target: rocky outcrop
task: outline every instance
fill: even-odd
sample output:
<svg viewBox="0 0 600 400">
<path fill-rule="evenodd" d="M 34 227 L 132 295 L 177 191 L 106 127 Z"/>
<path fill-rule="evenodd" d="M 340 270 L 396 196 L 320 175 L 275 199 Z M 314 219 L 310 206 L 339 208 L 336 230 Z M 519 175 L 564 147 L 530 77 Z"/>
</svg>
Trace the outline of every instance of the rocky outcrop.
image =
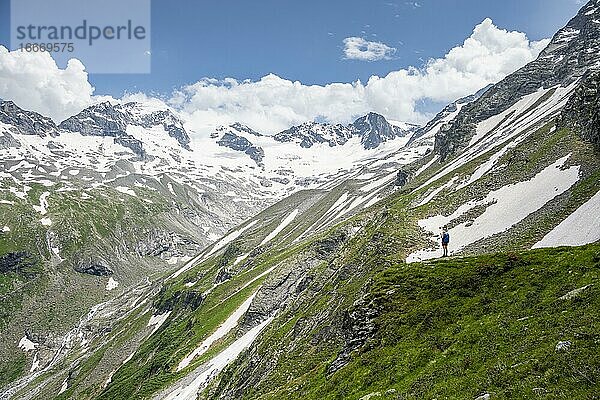
<svg viewBox="0 0 600 400">
<path fill-rule="evenodd" d="M 314 250 L 316 254 L 319 259 L 329 259 L 334 253 L 348 238 L 347 232 L 341 230 L 337 232 L 330 235 L 323 239 L 315 241 L 311 246 L 312 250 Z"/>
<path fill-rule="evenodd" d="M 406 185 L 409 181 L 410 177 L 410 173 L 404 170 L 399 170 L 396 175 L 395 183 L 393 183 L 397 186 L 401 187 Z"/>
<path fill-rule="evenodd" d="M 374 303 L 363 298 L 355 302 L 352 310 L 344 312 L 343 320 L 341 329 L 344 339 L 344 346 L 334 361 L 329 366 L 327 370 L 327 374 L 332 374 L 344 366 L 350 361 L 352 352 L 364 346 L 367 341 L 374 336 L 376 329 L 374 321 L 379 313 Z"/>
<path fill-rule="evenodd" d="M 583 139 L 592 143 L 598 148 L 600 148 L 600 73 L 591 73 L 584 79 L 563 110 L 558 125 L 569 128 L 580 134 Z"/>
<path fill-rule="evenodd" d="M 263 162 L 262 161 L 265 155 L 264 150 L 260 147 L 254 146 L 252 146 L 245 150 L 245 152 L 251 159 L 257 163 L 257 165 L 262 166 Z"/>
<path fill-rule="evenodd" d="M 214 283 L 215 284 L 219 284 L 228 280 L 232 278 L 232 274 L 227 268 L 223 268 L 218 271 L 218 272 L 215 278 Z"/>
<path fill-rule="evenodd" d="M 125 135 L 114 138 L 114 142 L 123 146 L 129 149 L 137 156 L 139 160 L 147 160 L 147 154 L 143 147 L 143 143 L 140 140 L 136 139 L 132 136 L 125 134 Z"/>
<path fill-rule="evenodd" d="M 279 183 L 283 185 L 286 185 L 290 183 L 290 179 L 289 178 L 281 177 L 271 177 L 270 179 L 271 181 Z"/>
<path fill-rule="evenodd" d="M 28 276 L 33 275 L 32 267 L 36 266 L 36 260 L 29 254 L 26 252 L 21 251 L 17 252 L 13 252 L 5 254 L 0 257 L 0 273 L 7 273 L 12 272 Z"/>
<path fill-rule="evenodd" d="M 35 135 L 42 137 L 55 137 L 59 135 L 58 129 L 55 123 L 49 118 L 35 112 L 23 110 L 11 101 L 4 101 L 0 100 L 0 122 L 11 126 L 11 130 L 16 134 Z M 1 141 L 5 142 L 7 141 L 0 138 Z"/>
<path fill-rule="evenodd" d="M 224 267 L 228 265 L 233 263 L 235 259 L 241 252 L 239 243 L 235 241 L 228 245 L 223 254 L 220 258 L 217 265 L 220 267 Z"/>
<path fill-rule="evenodd" d="M 235 123 L 230 125 L 230 127 L 240 132 L 244 132 L 258 137 L 264 136 L 262 134 L 258 132 L 243 124 L 237 122 Z"/>
<path fill-rule="evenodd" d="M 111 275 L 115 272 L 109 267 L 107 262 L 98 257 L 94 257 L 90 255 L 84 255 L 78 257 L 74 262 L 74 270 L 81 273 L 97 276 L 107 276 Z"/>
<path fill-rule="evenodd" d="M 7 149 L 12 147 L 17 148 L 21 146 L 20 142 L 17 141 L 10 133 L 6 132 L 4 132 L 0 137 L 0 150 Z"/>
<path fill-rule="evenodd" d="M 166 258 L 193 254 L 200 250 L 201 245 L 188 237 L 183 236 L 176 233 L 157 229 L 153 229 L 144 233 L 144 238 L 136 243 L 133 249 L 138 256 L 149 256 Z"/>
<path fill-rule="evenodd" d="M 596 22 L 600 17 L 600 0 L 592 0 L 563 28 L 557 32 L 550 43 L 540 54 L 538 58 L 496 84 L 477 100 L 464 106 L 447 129 L 436 134 L 435 149 L 442 161 L 465 148 L 474 134 L 477 124 L 508 109 L 524 96 L 532 93 L 543 87 L 547 88 L 557 85 L 568 85 L 585 75 L 588 71 L 600 69 L 597 55 L 600 51 L 600 24 Z"/>
<path fill-rule="evenodd" d="M 217 143 L 220 146 L 227 147 L 233 150 L 244 152 L 246 154 L 260 166 L 262 165 L 262 161 L 264 157 L 264 151 L 262 148 L 255 146 L 247 139 L 232 132 L 226 132 Z"/>
<path fill-rule="evenodd" d="M 204 300 L 204 296 L 201 292 L 192 290 L 193 291 L 178 291 L 166 297 L 166 292 L 164 286 L 158 296 L 158 300 L 155 302 L 154 307 L 157 311 L 157 314 L 161 314 L 178 309 L 184 309 L 195 310 L 201 305 Z"/>
</svg>

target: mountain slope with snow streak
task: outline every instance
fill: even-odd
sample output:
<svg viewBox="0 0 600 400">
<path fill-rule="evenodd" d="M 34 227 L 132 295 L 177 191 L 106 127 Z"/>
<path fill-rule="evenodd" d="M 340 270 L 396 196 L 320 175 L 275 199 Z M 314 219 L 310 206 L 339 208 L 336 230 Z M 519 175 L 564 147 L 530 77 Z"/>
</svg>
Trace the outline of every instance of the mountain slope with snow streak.
<svg viewBox="0 0 600 400">
<path fill-rule="evenodd" d="M 119 171 L 109 164 L 101 186 L 85 192 L 88 197 L 103 193 L 143 215 L 159 204 L 183 230 L 191 209 L 183 205 L 199 196 L 188 188 L 196 183 L 162 176 L 157 184 L 150 177 L 179 156 L 192 177 L 211 177 L 200 190 L 234 198 L 241 193 L 229 193 L 228 181 L 254 181 L 257 198 L 270 192 L 272 204 L 219 234 L 209 230 L 214 245 L 186 252 L 182 264 L 154 272 L 131 291 L 134 282 L 120 279 L 118 269 L 106 260 L 81 261 L 78 267 L 96 273 L 93 283 L 104 289 L 111 278 L 121 283 L 108 294 L 117 297 L 96 308 L 97 298 L 85 305 L 90 309 L 58 353 L 50 337 L 26 331 L 26 338 L 37 345 L 25 351 L 17 346 L 24 332 L 16 332 L 8 346 L 27 360 L 20 379 L 2 391 L 18 399 L 50 397 L 111 399 L 126 398 L 322 398 L 323 394 L 359 398 L 385 392 L 406 396 L 438 397 L 477 392 L 508 393 L 506 387 L 496 387 L 482 376 L 497 376 L 498 365 L 478 364 L 478 369 L 465 368 L 460 343 L 469 343 L 474 362 L 479 354 L 502 349 L 505 365 L 515 365 L 505 383 L 519 386 L 528 394 L 547 386 L 554 396 L 555 386 L 577 385 L 583 398 L 590 393 L 590 382 L 580 375 L 567 382 L 558 362 L 564 354 L 575 358 L 582 371 L 594 378 L 599 372 L 587 357 L 555 351 L 556 342 L 570 340 L 576 350 L 594 347 L 593 336 L 572 336 L 567 326 L 583 326 L 569 319 L 572 311 L 596 318 L 596 278 L 584 272 L 593 264 L 594 244 L 583 249 L 526 251 L 533 247 L 571 245 L 596 241 L 594 220 L 584 216 L 596 210 L 600 178 L 600 159 L 592 141 L 573 124 L 564 124 L 563 111 L 597 61 L 567 52 L 596 50 L 597 30 L 588 14 L 595 0 L 564 28 L 535 62 L 473 98 L 450 105 L 405 144 L 389 140 L 368 151 L 359 136 L 348 137 L 344 144 L 315 143 L 303 148 L 293 141 L 281 143 L 241 125 L 226 127 L 216 137 L 206 138 L 202 148 L 216 159 L 196 164 L 187 162 L 196 150 L 177 149 L 177 142 L 161 156 L 142 162 L 130 151 L 127 164 L 117 159 Z M 41 209 L 52 219 L 52 229 L 66 223 L 55 210 L 62 199 L 51 189 L 55 180 L 92 178 L 84 166 L 70 165 L 56 176 L 39 172 L 34 161 L 14 162 L 8 167 L 39 184 L 15 183 L 6 188 L 8 202 L 30 201 L 34 232 L 55 247 L 56 237 L 39 226 Z M 553 297 L 543 299 L 554 325 L 535 337 L 536 349 L 526 348 L 528 356 L 548 351 L 557 362 L 539 375 L 510 352 L 521 338 L 540 316 L 523 306 L 515 316 L 489 306 L 507 298 L 531 306 L 531 294 L 518 292 L 524 282 L 513 281 L 512 271 L 526 274 L 532 287 L 551 287 Z M 562 283 L 539 281 L 544 268 L 527 268 L 526 260 L 560 262 L 571 255 L 586 264 L 574 274 L 561 273 Z M 441 256 L 437 235 L 441 226 L 449 228 L 451 257 L 448 261 L 404 262 Z M 452 388 L 446 363 L 459 357 L 460 392 L 442 392 Z M 581 301 L 566 304 L 561 296 L 583 287 Z M 478 310 L 466 319 L 457 303 L 465 299 Z M 263 151 L 262 166 L 249 156 L 247 142 Z M 403 322 L 387 328 L 382 318 L 389 313 L 402 316 Z M 230 139 L 225 147 L 217 143 L 227 132 L 246 140 Z M 121 146 L 108 138 L 84 136 L 108 146 Z M 218 157 L 228 157 L 230 167 L 219 169 Z M 574 70 L 565 72 L 565 59 L 578 62 Z M 135 125 L 124 132 L 138 141 Z M 361 126 L 366 131 L 374 125 L 368 117 Z M 137 249 L 157 251 L 144 241 Z M 28 271 L 33 277 L 40 272 L 32 265 Z M 331 132 L 322 132 L 324 138 L 338 138 Z M 82 194 L 67 189 L 62 196 Z M 147 154 L 160 153 L 149 144 Z M 12 233 L 17 221 L 6 223 Z M 550 377 L 540 387 L 539 376 Z M 116 187 L 130 188 L 136 196 Z M 494 285 L 498 278 L 508 286 Z M 70 249 L 60 247 L 61 257 Z"/>
</svg>

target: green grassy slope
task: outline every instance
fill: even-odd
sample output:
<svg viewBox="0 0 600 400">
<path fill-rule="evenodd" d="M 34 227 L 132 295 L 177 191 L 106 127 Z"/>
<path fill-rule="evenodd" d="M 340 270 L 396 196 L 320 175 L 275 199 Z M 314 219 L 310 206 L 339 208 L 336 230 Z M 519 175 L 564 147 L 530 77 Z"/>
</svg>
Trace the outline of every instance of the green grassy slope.
<svg viewBox="0 0 600 400">
<path fill-rule="evenodd" d="M 144 201 L 140 198 L 126 195 L 109 188 L 90 190 L 85 198 L 80 191 L 61 191 L 34 183 L 25 198 L 18 198 L 7 190 L 13 184 L 5 179 L 0 182 L 0 231 L 5 224 L 11 230 L 0 234 L 0 259 L 23 253 L 24 260 L 16 271 L 0 271 L 0 388 L 28 372 L 31 364 L 31 354 L 26 354 L 16 346 L 20 338 L 27 332 L 43 338 L 64 334 L 71 328 L 95 305 L 119 293 L 120 288 L 111 293 L 104 289 L 108 278 L 79 273 L 74 270 L 76 255 L 91 254 L 111 261 L 111 267 L 117 272 L 121 287 L 135 284 L 151 273 L 163 273 L 166 268 L 174 268 L 150 257 L 124 256 L 119 260 L 119 255 L 125 252 L 123 247 L 143 238 L 144 229 L 163 228 L 168 210 L 168 205 L 165 199 L 153 191 L 136 188 L 139 194 L 152 202 Z M 52 192 L 48 199 L 49 213 L 43 216 L 33 208 L 39 205 L 41 192 Z M 39 221 L 43 217 L 49 217 L 52 221 L 52 226 L 45 226 Z M 60 258 L 49 250 L 51 246 L 60 249 Z M 42 360 L 42 365 L 50 359 Z"/>
<path fill-rule="evenodd" d="M 267 293 L 280 283 L 288 291 L 278 304 L 265 306 L 270 312 L 278 308 L 277 316 L 250 349 L 229 366 L 201 396 L 205 398 L 358 398 L 371 394 L 389 398 L 472 398 L 488 390 L 496 398 L 526 396 L 536 393 L 552 398 L 577 389 L 582 397 L 591 395 L 598 378 L 598 365 L 585 359 L 600 347 L 586 326 L 597 328 L 598 306 L 595 285 L 580 294 L 592 303 L 556 300 L 570 290 L 597 281 L 599 245 L 578 249 L 524 251 L 598 190 L 599 156 L 568 129 L 552 131 L 550 122 L 498 160 L 499 170 L 483 176 L 480 180 L 460 190 L 446 190 L 424 206 L 415 206 L 431 190 L 453 179 L 466 180 L 493 152 L 487 153 L 423 188 L 416 190 L 441 168 L 438 163 L 391 196 L 331 228 L 297 243 L 294 239 L 311 227 L 352 184 L 347 182 L 328 193 L 300 192 L 254 217 L 261 222 L 229 244 L 174 279 L 155 283 L 163 289 L 143 307 L 117 326 L 76 365 L 61 364 L 52 383 L 34 398 L 53 397 L 68 373 L 70 385 L 60 398 L 92 399 L 150 398 L 204 363 L 240 336 L 244 329 L 234 329 L 181 372 L 176 366 L 256 290 Z M 428 245 L 416 221 L 432 215 L 452 213 L 459 205 L 508 184 L 524 181 L 569 153 L 569 165 L 580 165 L 580 182 L 535 213 L 507 231 L 469 247 L 466 252 L 476 257 L 407 265 L 403 263 L 408 253 Z M 295 207 L 303 213 L 267 245 L 258 245 Z M 173 311 L 162 327 L 145 341 L 149 316 L 169 311 Z M 559 340 L 571 340 L 572 348 L 564 353 L 553 352 Z M 115 352 L 130 354 L 136 352 L 125 364 L 111 362 Z M 562 356 L 568 357 L 577 375 L 565 373 Z M 232 278 L 211 289 L 222 272 L 230 273 Z M 570 314 L 556 305 L 572 304 L 583 307 Z M 133 337 L 141 338 L 139 348 L 124 345 Z M 477 254 L 510 250 L 522 253 L 490 255 Z M 243 262 L 232 265 L 240 254 L 249 254 Z M 106 375 L 117 369 L 106 388 Z M 273 267 L 271 274 L 252 280 Z M 483 210 L 467 217 L 476 218 Z"/>
<path fill-rule="evenodd" d="M 596 333 L 600 312 L 595 285 L 585 291 L 588 303 L 557 301 L 568 291 L 597 281 L 600 246 L 594 245 L 581 249 L 525 251 L 561 220 L 598 191 L 599 159 L 592 148 L 566 129 L 551 132 L 548 124 L 501 158 L 497 164 L 505 166 L 501 174 L 489 174 L 464 189 L 445 192 L 424 206 L 414 206 L 428 191 L 428 187 L 412 192 L 436 172 L 434 167 L 402 190 L 340 226 L 362 226 L 358 234 L 330 256 L 330 260 L 308 272 L 312 283 L 270 324 L 254 347 L 223 372 L 218 380 L 201 397 L 205 399 L 218 398 L 316 398 L 357 399 L 374 392 L 388 398 L 473 398 L 487 390 L 497 398 L 530 397 L 534 392 L 553 399 L 574 392 L 581 398 L 592 396 L 600 376 L 600 364 L 592 355 L 600 350 L 600 343 Z M 418 219 L 441 213 L 449 214 L 464 202 L 507 184 L 527 180 L 558 158 L 571 154 L 569 165 L 580 165 L 580 180 L 570 189 L 527 219 L 495 237 L 467 249 L 468 253 L 519 251 L 524 253 L 486 255 L 421 264 L 404 264 L 405 255 L 425 245 L 417 223 Z M 488 158 L 488 154 L 439 179 L 434 188 L 457 176 L 463 180 Z M 561 339 L 573 342 L 572 351 L 555 354 L 554 347 Z"/>
<path fill-rule="evenodd" d="M 411 265 L 397 264 L 378 274 L 370 284 L 365 302 L 379 313 L 375 319 L 376 332 L 363 349 L 357 352 L 347 366 L 331 375 L 327 373 L 327 363 L 323 363 L 312 370 L 287 382 L 280 381 L 281 387 L 260 396 L 249 393 L 248 398 L 325 399 L 356 399 L 373 392 L 373 398 L 425 398 L 472 399 L 486 392 L 497 398 L 594 398 L 600 395 L 600 360 L 597 355 L 600 348 L 600 244 L 577 248 L 562 248 L 449 259 Z M 556 351 L 558 341 L 570 341 L 571 347 L 564 351 Z M 563 298 L 569 291 L 588 286 L 571 298 Z"/>
</svg>

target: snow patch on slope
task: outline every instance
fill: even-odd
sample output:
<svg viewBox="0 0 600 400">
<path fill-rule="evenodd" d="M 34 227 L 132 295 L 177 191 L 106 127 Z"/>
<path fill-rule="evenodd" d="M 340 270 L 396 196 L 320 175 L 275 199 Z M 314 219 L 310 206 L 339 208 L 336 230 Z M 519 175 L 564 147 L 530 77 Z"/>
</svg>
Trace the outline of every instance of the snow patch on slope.
<svg viewBox="0 0 600 400">
<path fill-rule="evenodd" d="M 27 336 L 23 336 L 20 340 L 18 346 L 20 348 L 24 351 L 27 352 L 35 349 L 38 345 L 38 343 L 36 343 L 30 340 Z"/>
<path fill-rule="evenodd" d="M 299 211 L 300 210 L 296 209 L 290 213 L 270 234 L 266 236 L 260 244 L 260 246 L 263 246 L 274 238 L 284 229 L 295 219 L 299 212 Z"/>
<path fill-rule="evenodd" d="M 106 285 L 105 289 L 108 291 L 110 291 L 118 287 L 119 283 L 119 282 L 114 279 L 111 277 L 110 277 Z"/>
<path fill-rule="evenodd" d="M 202 253 L 195 257 L 187 263 L 181 268 L 168 278 L 169 279 L 175 278 L 180 275 L 184 272 L 191 268 L 198 263 L 204 261 L 213 254 L 221 248 L 225 246 L 231 242 L 235 240 L 244 232 L 256 224 L 259 220 L 254 220 L 243 227 L 232 232 L 224 237 L 212 247 L 212 249 L 206 254 Z"/>
<path fill-rule="evenodd" d="M 541 240 L 534 245 L 533 248 L 538 248 L 564 246 L 579 246 L 595 242 L 600 240 L 600 192 L 597 192 L 592 198 L 582 205 L 551 231 Z"/>
<path fill-rule="evenodd" d="M 216 356 L 214 357 L 204 366 L 198 367 L 204 369 L 192 382 L 185 386 L 176 389 L 166 396 L 164 400 L 195 400 L 199 392 L 207 386 L 209 382 L 231 362 L 237 358 L 240 353 L 250 346 L 259 334 L 274 318 L 270 317 L 258 325 L 254 327 Z"/>
<path fill-rule="evenodd" d="M 472 221 L 463 222 L 449 230 L 451 241 L 450 246 L 452 254 L 456 254 L 466 246 L 486 237 L 506 231 L 532 213 L 543 207 L 549 201 L 568 190 L 579 178 L 579 165 L 563 169 L 564 164 L 571 155 L 567 155 L 546 168 L 539 173 L 530 180 L 508 185 L 489 193 L 485 199 L 478 201 L 471 201 L 460 206 L 455 212 L 448 216 L 438 215 L 417 222 L 425 230 L 431 234 L 430 239 L 436 242 L 436 247 L 418 251 L 409 255 L 406 259 L 407 263 L 439 257 L 441 245 L 438 243 L 439 229 L 477 206 L 487 205 L 485 211 Z"/>
<path fill-rule="evenodd" d="M 231 314 L 227 320 L 213 333 L 204 340 L 200 346 L 182 360 L 179 364 L 176 371 L 178 372 L 187 367 L 192 362 L 194 358 L 204 354 L 210 347 L 213 343 L 227 335 L 238 323 L 240 319 L 249 308 L 257 292 L 255 292 Z"/>
<path fill-rule="evenodd" d="M 212 249 L 205 257 L 206 258 L 208 257 L 221 248 L 222 248 L 238 238 L 241 234 L 256 224 L 259 220 L 254 220 L 242 228 L 236 230 L 225 236 L 220 241 L 216 243 Z"/>
<path fill-rule="evenodd" d="M 541 123 L 557 113 L 562 109 L 577 86 L 578 80 L 566 87 L 558 86 L 553 88 L 541 89 L 534 93 L 525 96 L 514 105 L 505 111 L 490 118 L 478 124 L 476 135 L 472 139 L 468 148 L 459 156 L 447 165 L 443 169 L 412 192 L 420 190 L 485 153 L 495 146 L 502 144 L 506 145 L 515 140 L 523 141 L 534 129 L 539 128 Z M 553 89 L 553 94 L 535 108 L 529 109 L 551 91 Z"/>
<path fill-rule="evenodd" d="M 368 184 L 367 184 L 360 188 L 361 193 L 362 192 L 366 192 L 367 193 L 388 183 L 396 177 L 397 173 L 398 172 L 394 172 L 392 173 L 387 175 L 381 178 L 375 180 Z"/>
<path fill-rule="evenodd" d="M 153 330 L 150 335 L 151 335 L 157 331 L 164 323 L 171 313 L 171 311 L 164 312 L 166 313 L 156 315 L 152 315 L 148 323 L 147 327 L 154 326 Z"/>
<path fill-rule="evenodd" d="M 135 192 L 131 189 L 127 187 L 122 186 L 118 186 L 114 189 L 116 190 L 127 195 L 136 197 L 137 196 Z"/>
<path fill-rule="evenodd" d="M 33 205 L 34 210 L 35 210 L 41 214 L 42 216 L 47 214 L 47 212 L 48 204 L 47 199 L 50 194 L 49 192 L 45 192 L 39 197 L 40 204 L 39 206 Z"/>
</svg>

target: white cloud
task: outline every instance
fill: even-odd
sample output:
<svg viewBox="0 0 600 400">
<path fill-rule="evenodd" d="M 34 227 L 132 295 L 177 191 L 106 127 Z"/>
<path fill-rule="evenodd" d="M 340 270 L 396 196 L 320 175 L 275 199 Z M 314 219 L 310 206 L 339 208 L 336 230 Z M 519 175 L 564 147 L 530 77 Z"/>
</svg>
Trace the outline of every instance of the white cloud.
<svg viewBox="0 0 600 400">
<path fill-rule="evenodd" d="M 405 4 L 408 6 L 412 7 L 413 9 L 420 8 L 423 6 L 420 3 L 416 2 L 406 2 Z"/>
<path fill-rule="evenodd" d="M 489 18 L 476 26 L 471 35 L 463 44 L 452 49 L 442 58 L 428 60 L 422 68 L 412 67 L 391 72 L 385 77 L 372 76 L 366 84 L 359 81 L 352 83 L 334 83 L 323 86 L 317 85 L 306 85 L 270 74 L 257 81 L 239 81 L 231 78 L 221 81 L 205 79 L 184 88 L 175 95 L 171 102 L 185 113 L 192 129 L 203 132 L 213 129 L 215 125 L 239 121 L 265 133 L 273 133 L 304 121 L 318 119 L 344 123 L 359 115 L 372 111 L 378 112 L 393 120 L 422 123 L 432 116 L 420 113 L 415 107 L 419 101 L 448 102 L 473 93 L 488 84 L 497 82 L 520 67 L 533 60 L 549 41 L 530 42 L 525 34 L 498 29 Z"/>
<path fill-rule="evenodd" d="M 423 123 L 431 116 L 420 112 L 415 106 L 422 101 L 446 103 L 474 92 L 490 83 L 496 82 L 537 57 L 549 41 L 531 42 L 524 33 L 507 31 L 496 27 L 489 18 L 474 28 L 473 33 L 459 46 L 452 48 L 443 58 L 431 59 L 420 68 L 411 67 L 391 72 L 384 77 L 372 76 L 367 82 L 335 83 L 324 85 L 308 85 L 269 74 L 257 81 L 241 81 L 230 78 L 223 80 L 205 78 L 178 91 L 166 102 L 181 111 L 190 129 L 206 134 L 218 125 L 236 122 L 242 122 L 264 133 L 274 133 L 299 123 L 317 119 L 337 123 L 347 123 L 356 117 L 371 111 L 378 112 L 393 120 Z M 93 89 L 87 80 L 87 74 L 79 61 L 72 59 L 66 69 L 59 69 L 47 53 L 31 53 L 9 52 L 0 46 L 0 97 L 12 100 L 24 108 L 34 110 L 58 120 L 79 112 L 82 108 L 102 98 L 92 95 Z M 161 102 L 143 95 L 128 95 L 122 100 L 132 100 Z"/>
<path fill-rule="evenodd" d="M 16 50 L 11 52 L 4 47 L 0 45 L 0 98 L 11 100 L 24 109 L 35 111 L 50 117 L 58 122 L 80 111 L 92 102 L 92 94 L 94 89 L 88 81 L 88 76 L 82 63 L 76 59 L 71 59 L 65 69 L 59 68 L 48 52 L 28 52 Z"/>
<path fill-rule="evenodd" d="M 366 61 L 376 61 L 386 59 L 390 59 L 396 51 L 396 49 L 388 46 L 386 44 L 379 42 L 368 41 L 360 37 L 348 37 L 343 40 L 344 48 L 344 58 L 348 59 Z"/>
</svg>

